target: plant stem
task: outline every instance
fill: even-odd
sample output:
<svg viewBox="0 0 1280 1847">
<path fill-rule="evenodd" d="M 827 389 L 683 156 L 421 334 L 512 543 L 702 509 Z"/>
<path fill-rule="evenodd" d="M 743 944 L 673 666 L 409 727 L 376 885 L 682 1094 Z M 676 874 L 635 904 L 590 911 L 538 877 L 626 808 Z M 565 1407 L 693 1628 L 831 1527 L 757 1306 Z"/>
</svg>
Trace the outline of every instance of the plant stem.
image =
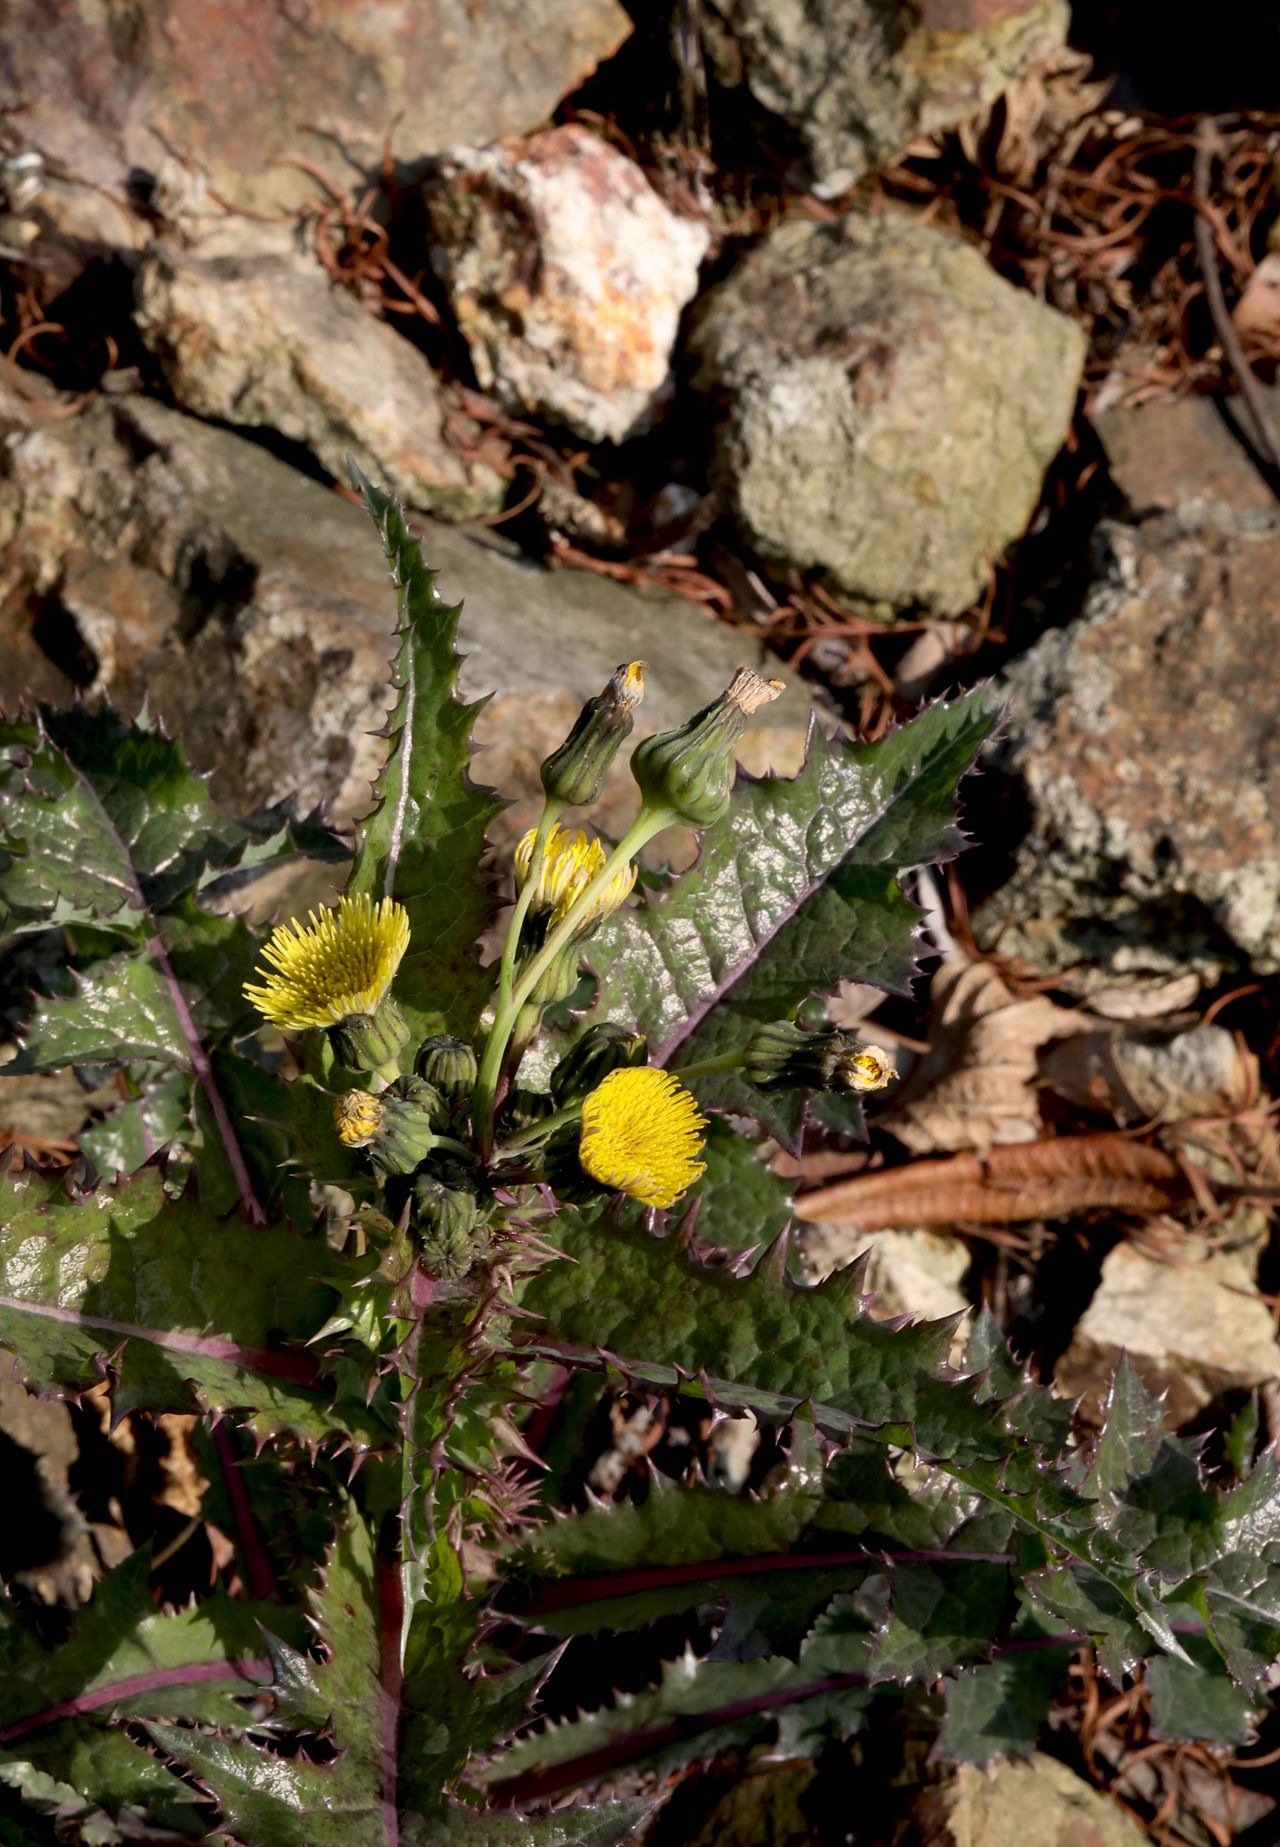
<svg viewBox="0 0 1280 1847">
<path fill-rule="evenodd" d="M 512 990 L 520 936 L 540 877 L 550 833 L 564 810 L 564 804 L 548 798 L 538 824 L 527 875 L 518 893 L 508 928 L 501 959 L 496 1011 L 501 1012 L 509 1005 Z"/>
<path fill-rule="evenodd" d="M 507 1049 L 521 1009 L 544 973 L 571 940 L 579 923 L 589 912 L 593 900 L 621 868 L 628 864 L 647 842 L 675 819 L 669 809 L 654 810 L 643 805 L 636 819 L 595 876 L 583 890 L 519 978 L 504 1006 L 500 999 L 482 1056 L 474 1096 L 475 1123 L 483 1157 L 488 1158 L 493 1146 L 492 1111 Z"/>
<path fill-rule="evenodd" d="M 581 1115 L 582 1098 L 547 1116 L 514 1136 L 497 1150 L 497 1159 L 522 1151 L 528 1146 Z"/>
<path fill-rule="evenodd" d="M 671 1070 L 670 1074 L 683 1082 L 714 1074 L 741 1070 L 746 1048 L 740 1047 L 733 1050 Z"/>
</svg>

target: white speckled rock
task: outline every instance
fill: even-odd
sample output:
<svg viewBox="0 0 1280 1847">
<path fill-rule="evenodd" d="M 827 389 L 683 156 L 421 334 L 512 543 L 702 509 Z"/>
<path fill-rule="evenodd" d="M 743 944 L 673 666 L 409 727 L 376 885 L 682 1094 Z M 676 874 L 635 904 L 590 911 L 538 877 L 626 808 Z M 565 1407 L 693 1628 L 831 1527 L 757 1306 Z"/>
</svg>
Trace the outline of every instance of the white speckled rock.
<svg viewBox="0 0 1280 1847">
<path fill-rule="evenodd" d="M 663 202 L 635 163 L 587 129 L 571 125 L 478 149 L 457 149 L 443 160 L 426 193 L 433 231 L 432 262 L 445 284 L 481 384 L 514 410 L 545 416 L 594 441 L 619 441 L 646 428 L 669 392 L 670 363 L 681 314 L 697 290 L 699 265 L 710 241 L 706 227 L 677 215 Z"/>
</svg>

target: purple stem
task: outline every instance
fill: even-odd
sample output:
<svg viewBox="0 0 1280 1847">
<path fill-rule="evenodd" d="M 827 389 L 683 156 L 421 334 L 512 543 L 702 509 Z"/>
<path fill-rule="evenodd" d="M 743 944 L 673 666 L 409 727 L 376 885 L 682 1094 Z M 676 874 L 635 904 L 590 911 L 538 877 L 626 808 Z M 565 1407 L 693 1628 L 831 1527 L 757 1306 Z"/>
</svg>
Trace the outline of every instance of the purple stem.
<svg viewBox="0 0 1280 1847">
<path fill-rule="evenodd" d="M 869 1563 L 891 1566 L 902 1563 L 987 1562 L 1005 1565 L 1014 1562 L 1013 1554 L 959 1550 L 931 1550 L 893 1553 L 881 1550 L 856 1548 L 839 1552 L 816 1554 L 764 1554 L 742 1559 L 707 1560 L 603 1574 L 589 1578 L 551 1582 L 521 1615 L 527 1618 L 650 1590 L 737 1576 L 798 1570 L 828 1570 Z"/>
<path fill-rule="evenodd" d="M 36 1317 L 103 1331 L 123 1339 L 135 1338 L 144 1340 L 162 1349 L 199 1355 L 211 1359 L 227 1361 L 263 1375 L 309 1386 L 314 1385 L 319 1373 L 320 1361 L 310 1353 L 281 1352 L 275 1353 L 244 1348 L 229 1339 L 153 1329 L 137 1324 L 101 1317 L 88 1316 L 71 1309 L 26 1301 L 19 1298 L 0 1296 L 0 1307 L 13 1308 Z"/>
<path fill-rule="evenodd" d="M 270 1562 L 264 1546 L 226 1420 L 220 1417 L 213 1426 L 213 1438 L 236 1527 L 238 1541 L 252 1595 L 257 1599 L 267 1601 L 277 1599 L 278 1589 Z"/>
<path fill-rule="evenodd" d="M 236 1661 L 218 1661 L 156 1669 L 74 1696 L 0 1729 L 0 1747 L 4 1747 L 29 1733 L 51 1724 L 167 1687 L 238 1679 L 269 1683 L 273 1675 L 272 1663 L 266 1659 L 243 1659 Z"/>
</svg>

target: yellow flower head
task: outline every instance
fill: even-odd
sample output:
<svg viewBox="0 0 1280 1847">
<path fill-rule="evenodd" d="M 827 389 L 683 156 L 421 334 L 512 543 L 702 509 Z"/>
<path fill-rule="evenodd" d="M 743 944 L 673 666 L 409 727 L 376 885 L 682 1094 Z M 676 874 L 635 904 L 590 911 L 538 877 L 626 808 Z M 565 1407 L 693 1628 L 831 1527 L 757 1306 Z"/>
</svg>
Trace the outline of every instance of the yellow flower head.
<svg viewBox="0 0 1280 1847">
<path fill-rule="evenodd" d="M 334 1126 L 340 1141 L 347 1147 L 362 1148 L 372 1143 L 383 1127 L 387 1113 L 385 1106 L 375 1094 L 356 1089 L 342 1093 L 336 1102 L 333 1113 Z"/>
<path fill-rule="evenodd" d="M 836 1062 L 836 1078 L 846 1089 L 859 1093 L 870 1093 L 882 1089 L 896 1078 L 897 1072 L 888 1053 L 878 1046 L 868 1044 L 844 1054 Z"/>
<path fill-rule="evenodd" d="M 650 1207 L 669 1208 L 707 1169 L 698 1158 L 703 1146 L 701 1131 L 706 1125 L 694 1098 L 671 1073 L 650 1066 L 624 1067 L 611 1072 L 583 1103 L 579 1158 L 583 1169 L 601 1184 L 630 1195 Z"/>
<path fill-rule="evenodd" d="M 589 839 L 583 829 L 565 829 L 559 823 L 550 828 L 531 904 L 533 912 L 551 912 L 550 928 L 559 923 L 593 879 L 602 871 L 606 861 L 605 849 L 598 839 Z M 585 933 L 619 907 L 631 893 L 636 880 L 636 867 L 629 865 L 617 871 L 595 896 L 579 924 L 578 935 Z M 529 877 L 537 828 L 526 833 L 515 848 L 514 863 L 518 885 L 523 888 Z"/>
<path fill-rule="evenodd" d="M 291 1030 L 329 1027 L 351 1014 L 373 1014 L 386 995 L 408 945 L 411 930 L 405 908 L 387 897 L 376 903 L 365 893 L 310 914 L 305 927 L 296 919 L 275 929 L 262 954 L 269 968 L 258 968 L 264 985 L 245 985 L 245 995 L 270 1023 Z"/>
</svg>

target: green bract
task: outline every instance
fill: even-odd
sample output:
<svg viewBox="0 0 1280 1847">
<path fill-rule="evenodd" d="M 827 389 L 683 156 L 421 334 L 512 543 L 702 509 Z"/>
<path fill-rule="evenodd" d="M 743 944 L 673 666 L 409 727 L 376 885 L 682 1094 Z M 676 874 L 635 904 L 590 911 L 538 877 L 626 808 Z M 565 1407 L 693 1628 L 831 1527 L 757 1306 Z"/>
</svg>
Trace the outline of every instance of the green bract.
<svg viewBox="0 0 1280 1847">
<path fill-rule="evenodd" d="M 1023 1376 L 989 1317 L 978 1318 L 959 1357 L 952 1323 L 891 1326 L 867 1314 L 858 1266 L 805 1289 L 788 1264 L 788 1183 L 761 1159 L 747 1122 L 792 1146 L 807 1111 L 847 1132 L 860 1117 L 833 1060 L 851 1050 L 806 1004 L 847 977 L 905 993 L 916 972 L 918 917 L 900 875 L 958 851 L 954 788 L 994 726 L 984 693 L 936 705 L 874 744 L 814 733 L 800 774 L 729 783 L 731 747 L 749 713 L 723 701 L 642 752 L 640 815 L 616 848 L 553 829 L 624 739 L 640 666 L 625 668 L 626 710 L 592 706 L 546 772 L 549 808 L 522 848 L 524 890 L 499 961 L 483 967 L 477 945 L 496 917 L 485 835 L 502 802 L 469 778 L 472 713 L 457 697 L 456 608 L 443 602 L 396 505 L 361 482 L 401 603 L 387 764 L 357 841 L 347 894 L 408 913 L 409 947 L 373 1019 L 273 1036 L 244 997 L 263 947 L 235 909 L 249 877 L 294 855 L 340 861 L 342 842 L 282 807 L 235 823 L 217 812 L 174 741 L 103 712 L 47 712 L 0 722 L 0 931 L 38 940 L 34 965 L 56 972 L 31 1004 L 16 1071 L 109 1063 L 124 1070 L 120 1102 L 82 1138 L 82 1162 L 60 1174 L 12 1159 L 0 1180 L 0 1341 L 32 1390 L 71 1394 L 107 1379 L 114 1411 L 196 1411 L 225 1422 L 246 1598 L 221 1589 L 180 1612 L 155 1607 L 143 1552 L 108 1573 L 55 1648 L 22 1602 L 0 1605 L 0 1770 L 39 1839 L 223 1838 L 257 1847 L 604 1846 L 624 1838 L 648 1807 L 598 1793 L 613 1769 L 664 1773 L 726 1745 L 807 1753 L 871 1725 L 908 1683 L 943 1687 L 939 1753 L 970 1762 L 1028 1749 L 1081 1636 L 1114 1680 L 1144 1663 L 1161 1734 L 1242 1738 L 1280 1645 L 1280 1506 L 1274 1458 L 1211 1481 L 1126 1364 L 1117 1373 L 1101 1434 L 1077 1443 L 1069 1408 Z M 554 1519 L 600 1381 L 696 1398 L 777 1426 L 777 1463 L 758 1495 L 653 1480 L 648 1499 Z M 539 1730 L 538 1687 L 559 1639 L 641 1627 L 679 1618 L 701 1642 L 632 1696 Z M 657 1126 L 710 1114 L 683 1224 L 636 1201 L 661 1196 L 636 1122 L 610 1124 L 605 1099 L 645 1091 Z M 689 815 L 714 818 L 692 870 L 629 899 L 638 847 Z M 585 1099 L 608 1144 L 612 1194 L 576 1158 Z M 595 1003 L 566 1033 L 543 1022 L 547 999 L 576 989 L 593 975 Z M 568 1375 L 560 1426 L 531 1410 Z"/>
</svg>

